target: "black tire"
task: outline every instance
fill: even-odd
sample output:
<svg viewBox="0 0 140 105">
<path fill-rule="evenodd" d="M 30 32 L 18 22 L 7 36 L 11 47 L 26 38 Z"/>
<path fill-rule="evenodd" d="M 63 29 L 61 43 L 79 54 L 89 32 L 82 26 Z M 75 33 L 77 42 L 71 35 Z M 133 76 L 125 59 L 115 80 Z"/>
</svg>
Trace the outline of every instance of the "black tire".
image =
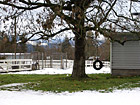
<svg viewBox="0 0 140 105">
<path fill-rule="evenodd" d="M 99 70 L 103 67 L 103 63 L 98 59 L 93 62 L 93 67 L 95 70 Z M 99 63 L 99 67 L 96 66 L 96 63 Z"/>
</svg>

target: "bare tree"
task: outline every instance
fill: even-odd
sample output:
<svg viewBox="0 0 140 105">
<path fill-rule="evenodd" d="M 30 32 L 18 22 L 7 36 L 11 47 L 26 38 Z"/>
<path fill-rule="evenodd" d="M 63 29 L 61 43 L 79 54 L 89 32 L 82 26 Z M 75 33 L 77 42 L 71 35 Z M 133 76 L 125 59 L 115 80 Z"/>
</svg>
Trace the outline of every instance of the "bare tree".
<svg viewBox="0 0 140 105">
<path fill-rule="evenodd" d="M 48 38 L 53 37 L 65 31 L 71 30 L 75 36 L 74 41 L 75 39 L 75 56 L 72 77 L 77 78 L 82 78 L 87 77 L 86 73 L 85 72 L 85 46 L 86 32 L 89 31 L 94 31 L 95 35 L 97 36 L 101 34 L 112 39 L 113 41 L 113 35 L 115 32 L 126 31 L 132 32 L 134 33 L 139 32 L 140 27 L 140 23 L 139 19 L 134 17 L 131 12 L 137 12 L 139 8 L 136 7 L 139 6 L 138 2 L 133 3 L 133 1 L 129 0 L 74 0 L 3 0 L 1 1 L 0 2 L 1 6 L 1 10 L 5 11 L 6 13 L 10 12 L 11 16 L 18 16 L 22 17 L 24 21 L 22 25 L 24 26 L 24 31 L 20 31 L 20 32 L 25 33 L 27 33 L 28 37 L 23 41 L 25 42 L 32 39 L 35 35 L 37 35 L 36 39 L 43 39 L 47 40 Z M 4 18 L 0 16 L 2 21 L 2 19 L 7 19 L 8 15 Z M 137 6 L 133 6 L 136 4 Z M 25 27 L 26 24 L 26 29 Z"/>
<path fill-rule="evenodd" d="M 99 47 L 99 52 L 100 60 L 109 61 L 110 59 L 110 41 L 107 39 L 105 39 L 105 42 L 101 45 Z"/>
</svg>

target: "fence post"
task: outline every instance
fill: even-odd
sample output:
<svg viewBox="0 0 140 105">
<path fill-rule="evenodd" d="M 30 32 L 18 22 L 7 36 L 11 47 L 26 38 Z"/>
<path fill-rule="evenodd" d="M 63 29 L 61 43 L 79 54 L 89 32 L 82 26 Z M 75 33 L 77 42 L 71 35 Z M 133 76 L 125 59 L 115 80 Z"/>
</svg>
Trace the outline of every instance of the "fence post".
<svg viewBox="0 0 140 105">
<path fill-rule="evenodd" d="M 9 62 L 7 62 L 7 71 L 8 73 L 9 63 Z M 5 62 L 4 63 L 5 65 Z"/>
<path fill-rule="evenodd" d="M 46 52 L 44 53 L 45 61 L 45 69 L 46 67 Z"/>
<path fill-rule="evenodd" d="M 43 60 L 43 51 L 42 53 L 42 70 L 44 67 L 43 63 L 44 65 Z"/>
<path fill-rule="evenodd" d="M 52 68 L 52 56 L 50 54 L 50 68 Z"/>
<path fill-rule="evenodd" d="M 61 53 L 61 69 L 64 69 L 63 64 L 63 58 Z"/>
<path fill-rule="evenodd" d="M 39 71 L 40 67 L 40 66 L 39 62 L 40 64 L 39 59 L 39 52 L 37 52 L 37 57 L 38 67 L 37 67 Z"/>
<path fill-rule="evenodd" d="M 20 59 L 19 64 L 19 69 L 21 69 L 21 67 L 22 61 Z M 25 61 L 25 63 L 26 63 L 26 62 Z"/>
<path fill-rule="evenodd" d="M 67 67 L 67 52 L 66 54 L 66 69 Z"/>
</svg>

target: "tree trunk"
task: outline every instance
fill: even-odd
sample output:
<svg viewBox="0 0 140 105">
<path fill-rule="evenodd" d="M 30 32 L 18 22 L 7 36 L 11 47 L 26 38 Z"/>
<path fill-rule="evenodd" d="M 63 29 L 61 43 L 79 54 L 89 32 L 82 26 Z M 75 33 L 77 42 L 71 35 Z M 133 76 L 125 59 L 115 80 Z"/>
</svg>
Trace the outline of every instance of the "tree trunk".
<svg viewBox="0 0 140 105">
<path fill-rule="evenodd" d="M 72 77 L 75 78 L 80 79 L 78 78 L 83 78 L 87 77 L 86 73 L 85 72 L 85 44 L 86 46 L 85 41 L 86 31 L 84 27 L 85 19 L 85 13 L 84 15 L 85 10 L 83 9 L 81 4 L 77 4 L 76 3 L 77 7 L 75 7 L 75 11 L 74 14 L 76 22 L 76 24 L 74 28 L 73 32 L 75 35 L 75 53 L 74 64 L 73 68 Z"/>
<path fill-rule="evenodd" d="M 75 54 L 74 63 L 72 75 L 73 78 L 83 78 L 87 77 L 87 76 L 85 72 L 85 35 L 75 35 Z"/>
</svg>

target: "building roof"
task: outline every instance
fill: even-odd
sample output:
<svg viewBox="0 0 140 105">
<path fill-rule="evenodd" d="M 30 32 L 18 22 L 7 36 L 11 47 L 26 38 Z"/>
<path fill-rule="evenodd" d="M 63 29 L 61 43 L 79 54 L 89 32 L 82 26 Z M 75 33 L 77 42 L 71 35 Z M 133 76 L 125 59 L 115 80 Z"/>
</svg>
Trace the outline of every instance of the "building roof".
<svg viewBox="0 0 140 105">
<path fill-rule="evenodd" d="M 16 53 L 0 53 L 1 57 L 2 55 L 9 56 L 16 55 L 14 54 Z M 26 55 L 31 53 L 17 53 L 15 54 L 18 55 L 25 55 L 26 54 Z"/>
<path fill-rule="evenodd" d="M 125 32 L 119 33 L 121 32 L 117 33 L 112 33 L 110 36 L 112 41 L 115 41 L 121 43 L 119 44 L 123 44 L 128 41 L 139 41 L 140 39 L 140 33 L 135 33 Z"/>
</svg>

